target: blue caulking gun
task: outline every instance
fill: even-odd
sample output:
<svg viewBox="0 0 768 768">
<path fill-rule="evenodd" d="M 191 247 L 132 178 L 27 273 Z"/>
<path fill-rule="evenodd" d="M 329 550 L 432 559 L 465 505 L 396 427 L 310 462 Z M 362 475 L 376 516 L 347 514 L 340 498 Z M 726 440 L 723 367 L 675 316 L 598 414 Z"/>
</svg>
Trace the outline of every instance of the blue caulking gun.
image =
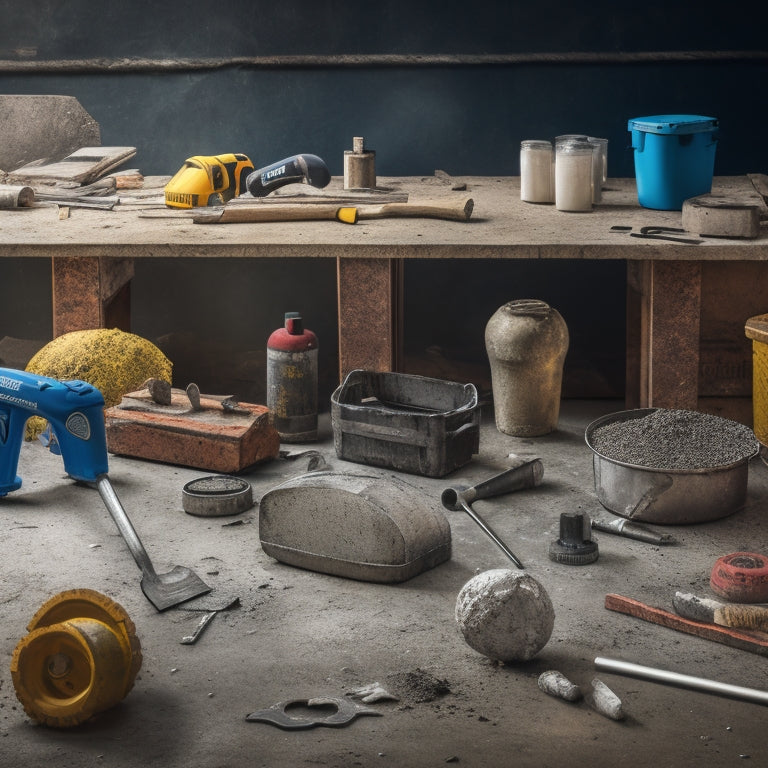
<svg viewBox="0 0 768 768">
<path fill-rule="evenodd" d="M 95 386 L 80 380 L 62 381 L 15 369 L 0 368 L 0 498 L 21 487 L 22 481 L 16 473 L 27 420 L 32 416 L 40 416 L 48 421 L 50 432 L 48 447 L 54 452 L 62 455 L 66 472 L 75 480 L 95 485 L 101 497 L 142 572 L 141 586 L 146 596 L 160 611 L 210 591 L 208 586 L 187 568 L 176 566 L 168 574 L 157 574 L 107 475 L 108 463 L 103 395 Z"/>
<path fill-rule="evenodd" d="M 64 382 L 22 371 L 0 368 L 0 497 L 19 488 L 22 482 L 16 474 L 21 445 L 23 441 L 26 422 L 33 414 L 48 420 L 52 432 L 49 448 L 62 455 L 66 471 L 73 479 L 86 482 L 95 482 L 108 472 L 106 437 L 104 422 L 104 400 L 100 390 L 85 382 L 77 380 Z"/>
</svg>

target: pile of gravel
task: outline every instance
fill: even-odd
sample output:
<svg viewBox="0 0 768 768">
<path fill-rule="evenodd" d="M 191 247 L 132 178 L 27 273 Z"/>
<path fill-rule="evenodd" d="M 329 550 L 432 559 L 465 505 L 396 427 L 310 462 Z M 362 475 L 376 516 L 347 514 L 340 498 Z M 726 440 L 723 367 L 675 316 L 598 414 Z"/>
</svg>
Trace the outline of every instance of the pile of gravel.
<svg viewBox="0 0 768 768">
<path fill-rule="evenodd" d="M 758 447 L 753 431 L 745 425 L 716 416 L 687 410 L 658 409 L 643 417 L 610 422 L 597 426 L 589 437 L 590 446 L 601 456 L 616 461 L 656 469 L 691 470 L 727 466 L 756 454 Z"/>
<path fill-rule="evenodd" d="M 439 679 L 430 673 L 417 668 L 416 670 L 391 674 L 386 678 L 388 686 L 392 687 L 401 698 L 411 702 L 418 703 L 431 702 L 451 692 L 448 681 L 444 679 Z"/>
</svg>

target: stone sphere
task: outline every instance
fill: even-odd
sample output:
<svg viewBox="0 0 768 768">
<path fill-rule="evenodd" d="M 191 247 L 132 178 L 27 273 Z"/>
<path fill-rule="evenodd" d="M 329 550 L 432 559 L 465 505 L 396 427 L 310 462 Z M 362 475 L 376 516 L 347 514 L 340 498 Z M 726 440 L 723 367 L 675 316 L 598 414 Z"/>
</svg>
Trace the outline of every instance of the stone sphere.
<svg viewBox="0 0 768 768">
<path fill-rule="evenodd" d="M 549 641 L 554 625 L 554 609 L 548 593 L 536 579 L 524 572 L 507 569 L 493 569 L 479 574 L 466 583 L 458 594 L 455 612 L 456 621 L 468 645 L 480 653 L 495 661 L 506 662 L 516 662 L 527 661 L 536 655 Z"/>
</svg>

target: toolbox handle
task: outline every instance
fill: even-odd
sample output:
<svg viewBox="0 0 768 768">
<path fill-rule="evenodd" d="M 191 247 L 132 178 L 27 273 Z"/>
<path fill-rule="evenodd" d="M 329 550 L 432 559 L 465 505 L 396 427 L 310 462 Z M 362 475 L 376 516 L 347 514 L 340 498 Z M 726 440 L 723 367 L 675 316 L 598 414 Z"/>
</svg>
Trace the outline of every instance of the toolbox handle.
<svg viewBox="0 0 768 768">
<path fill-rule="evenodd" d="M 340 427 L 343 434 L 372 438 L 379 438 L 386 439 L 392 442 L 403 443 L 420 447 L 426 446 L 428 442 L 427 436 L 423 435 L 417 430 L 370 424 L 361 425 L 357 422 L 344 419 L 340 419 Z"/>
</svg>

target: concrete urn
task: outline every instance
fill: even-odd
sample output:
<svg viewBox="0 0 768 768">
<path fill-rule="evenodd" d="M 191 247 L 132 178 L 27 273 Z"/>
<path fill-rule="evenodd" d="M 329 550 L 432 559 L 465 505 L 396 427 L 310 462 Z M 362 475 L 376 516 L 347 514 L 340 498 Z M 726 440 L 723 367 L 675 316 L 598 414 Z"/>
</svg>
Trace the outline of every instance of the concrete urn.
<svg viewBox="0 0 768 768">
<path fill-rule="evenodd" d="M 485 340 L 491 371 L 495 418 L 497 429 L 506 434 L 517 436 L 539 436 L 556 430 L 559 416 L 563 366 L 569 343 L 569 336 L 566 324 L 559 312 L 541 300 L 521 299 L 507 302 L 495 312 L 486 325 Z"/>
</svg>

